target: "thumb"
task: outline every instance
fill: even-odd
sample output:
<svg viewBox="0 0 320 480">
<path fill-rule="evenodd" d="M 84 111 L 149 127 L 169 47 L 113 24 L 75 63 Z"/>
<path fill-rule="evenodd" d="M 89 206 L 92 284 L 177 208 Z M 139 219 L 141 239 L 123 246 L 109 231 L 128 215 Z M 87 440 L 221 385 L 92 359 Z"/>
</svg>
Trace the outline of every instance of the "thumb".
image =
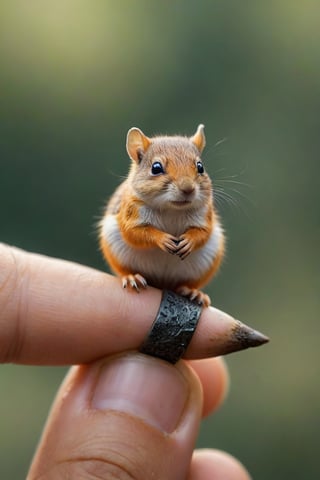
<svg viewBox="0 0 320 480">
<path fill-rule="evenodd" d="M 142 480 L 154 478 L 161 480 L 186 480 L 201 416 L 202 402 L 202 393 L 199 380 L 189 367 L 182 361 L 174 366 L 161 360 L 134 352 L 130 352 L 103 360 L 87 366 L 72 367 L 55 401 L 27 480 L 64 478 L 77 479 L 95 479 L 118 478 L 122 480 Z"/>
</svg>

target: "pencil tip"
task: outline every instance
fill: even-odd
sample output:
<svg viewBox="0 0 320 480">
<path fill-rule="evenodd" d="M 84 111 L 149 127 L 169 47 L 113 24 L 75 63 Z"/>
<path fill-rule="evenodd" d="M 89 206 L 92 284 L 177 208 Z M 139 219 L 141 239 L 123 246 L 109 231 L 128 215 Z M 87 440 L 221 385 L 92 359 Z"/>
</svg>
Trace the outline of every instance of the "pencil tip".
<svg viewBox="0 0 320 480">
<path fill-rule="evenodd" d="M 239 321 L 237 321 L 235 326 L 233 329 L 233 342 L 236 342 L 239 346 L 239 350 L 255 347 L 262 345 L 269 342 L 269 338 L 267 336 L 260 332 L 251 328 Z"/>
<path fill-rule="evenodd" d="M 250 347 L 254 347 L 262 345 L 269 342 L 270 341 L 269 337 L 268 337 L 260 332 L 253 329 L 251 335 L 249 335 L 250 339 Z"/>
</svg>

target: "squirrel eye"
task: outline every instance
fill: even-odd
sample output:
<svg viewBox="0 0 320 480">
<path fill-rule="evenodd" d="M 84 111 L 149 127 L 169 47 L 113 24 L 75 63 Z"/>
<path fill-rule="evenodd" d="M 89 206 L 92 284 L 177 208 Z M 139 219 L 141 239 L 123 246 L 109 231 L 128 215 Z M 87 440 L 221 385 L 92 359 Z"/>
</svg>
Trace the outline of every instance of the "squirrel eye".
<svg viewBox="0 0 320 480">
<path fill-rule="evenodd" d="M 204 172 L 204 167 L 201 161 L 198 161 L 197 164 L 197 170 L 199 174 L 203 174 Z"/>
<path fill-rule="evenodd" d="M 162 165 L 158 160 L 156 163 L 155 161 L 152 165 L 151 171 L 152 175 L 157 175 L 165 173 Z"/>
</svg>

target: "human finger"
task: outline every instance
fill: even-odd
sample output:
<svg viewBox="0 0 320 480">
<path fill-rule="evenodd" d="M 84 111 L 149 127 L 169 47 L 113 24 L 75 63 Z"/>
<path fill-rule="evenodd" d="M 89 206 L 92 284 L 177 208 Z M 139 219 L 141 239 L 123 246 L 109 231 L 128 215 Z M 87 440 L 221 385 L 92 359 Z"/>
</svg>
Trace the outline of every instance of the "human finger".
<svg viewBox="0 0 320 480">
<path fill-rule="evenodd" d="M 188 362 L 197 375 L 202 385 L 203 393 L 203 400 L 202 417 L 206 417 L 213 412 L 218 409 L 223 402 L 228 392 L 229 386 L 229 373 L 225 361 L 220 357 L 212 358 L 197 360 L 193 360 Z"/>
<path fill-rule="evenodd" d="M 248 472 L 240 462 L 229 454 L 222 451 L 211 449 L 202 449 L 194 452 L 189 473 L 187 480 L 226 480 L 224 479 L 233 480 L 252 480 Z"/>
<path fill-rule="evenodd" d="M 162 292 L 150 287 L 139 294 L 123 290 L 119 279 L 101 272 L 78 264 L 29 253 L 0 244 L 0 326 L 1 330 L 0 351 L 0 361 L 29 364 L 45 364 L 49 365 L 64 364 L 87 363 L 107 355 L 140 347 L 158 311 Z M 198 326 L 186 353 L 186 358 L 201 358 L 220 355 L 265 343 L 268 339 L 263 335 L 215 308 L 204 308 Z"/>
<path fill-rule="evenodd" d="M 130 353 L 110 357 L 90 365 L 72 368 L 55 401 L 31 468 L 28 480 L 43 478 L 49 479 L 64 478 L 72 479 L 115 478 L 141 480 L 155 478 L 159 480 L 186 480 L 201 417 L 202 399 L 202 392 L 199 380 L 185 362 L 181 361 L 174 366 L 165 361 L 137 353 Z"/>
</svg>

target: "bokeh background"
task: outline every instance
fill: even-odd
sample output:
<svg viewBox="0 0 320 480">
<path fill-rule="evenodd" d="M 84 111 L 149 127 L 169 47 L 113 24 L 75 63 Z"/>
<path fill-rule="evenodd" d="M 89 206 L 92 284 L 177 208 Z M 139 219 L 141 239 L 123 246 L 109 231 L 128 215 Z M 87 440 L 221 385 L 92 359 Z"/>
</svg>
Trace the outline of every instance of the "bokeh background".
<svg viewBox="0 0 320 480">
<path fill-rule="evenodd" d="M 319 307 L 320 46 L 320 7 L 318 1 L 282 0 L 240 2 L 236 0 L 188 1 L 32 0 L 1 0 L 0 10 L 0 240 L 30 250 L 79 262 L 100 269 L 106 269 L 98 251 L 94 226 L 108 197 L 127 171 L 129 163 L 125 150 L 125 134 L 130 127 L 139 126 L 150 136 L 156 133 L 180 133 L 191 135 L 200 122 L 206 125 L 207 147 L 203 158 L 216 185 L 225 189 L 225 200 L 218 205 L 228 237 L 228 255 L 220 274 L 208 289 L 216 305 L 268 334 L 273 341 L 263 348 L 232 355 L 227 360 L 231 371 L 232 385 L 228 399 L 217 415 L 204 421 L 198 445 L 226 449 L 243 461 L 255 479 L 314 479 L 319 475 Z M 0 367 L 0 479 L 24 479 L 55 391 L 65 373 L 65 368 L 47 368 L 6 365 Z"/>
</svg>

